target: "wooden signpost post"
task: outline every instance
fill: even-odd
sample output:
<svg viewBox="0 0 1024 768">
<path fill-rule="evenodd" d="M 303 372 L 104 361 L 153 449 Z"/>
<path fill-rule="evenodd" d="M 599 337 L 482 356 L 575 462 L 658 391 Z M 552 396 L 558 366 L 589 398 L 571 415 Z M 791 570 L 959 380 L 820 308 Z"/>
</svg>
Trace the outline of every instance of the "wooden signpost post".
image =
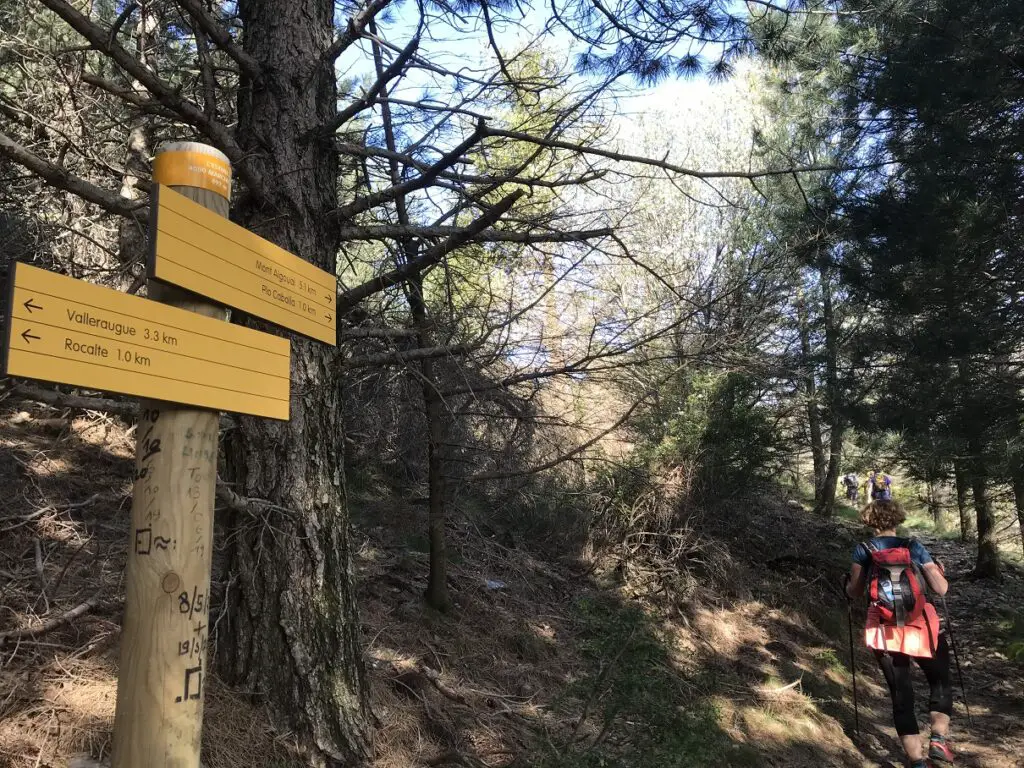
<svg viewBox="0 0 1024 768">
<path fill-rule="evenodd" d="M 217 474 L 219 414 L 215 411 L 189 409 L 159 401 L 143 402 L 136 432 L 136 470 L 125 581 L 126 590 L 113 744 L 113 768 L 199 768 L 205 681 L 208 675 L 209 594 L 213 548 L 212 530 Z M 156 157 L 154 182 L 177 184 L 180 192 L 221 216 L 228 216 L 231 172 L 228 159 L 212 147 L 189 143 L 168 146 Z M 228 330 L 226 309 L 150 282 L 150 297 L 211 317 L 220 330 Z"/>
<path fill-rule="evenodd" d="M 220 410 L 288 420 L 290 392 L 290 348 L 288 340 L 225 322 L 229 306 L 333 346 L 336 342 L 336 277 L 227 220 L 231 179 L 230 163 L 217 149 L 186 141 L 163 148 L 154 161 L 148 300 L 22 264 L 13 267 L 0 373 L 147 398 L 142 404 L 136 432 L 136 464 L 125 587 L 126 592 L 112 755 L 113 768 L 199 768 L 204 689 L 208 673 L 207 649 L 212 548 L 212 526 L 217 475 Z"/>
</svg>

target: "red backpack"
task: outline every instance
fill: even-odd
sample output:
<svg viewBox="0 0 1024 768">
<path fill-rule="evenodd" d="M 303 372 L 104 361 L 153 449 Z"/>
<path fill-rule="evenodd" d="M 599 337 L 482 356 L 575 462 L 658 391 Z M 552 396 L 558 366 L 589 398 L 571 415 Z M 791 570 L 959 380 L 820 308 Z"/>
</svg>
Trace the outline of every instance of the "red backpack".
<svg viewBox="0 0 1024 768">
<path fill-rule="evenodd" d="M 872 606 L 877 607 L 881 624 L 902 627 L 917 620 L 924 614 L 927 601 L 925 580 L 919 566 L 913 561 L 910 550 L 911 540 L 902 538 L 895 546 L 883 549 L 870 540 L 864 544 L 871 556 L 867 586 L 867 595 Z"/>
</svg>

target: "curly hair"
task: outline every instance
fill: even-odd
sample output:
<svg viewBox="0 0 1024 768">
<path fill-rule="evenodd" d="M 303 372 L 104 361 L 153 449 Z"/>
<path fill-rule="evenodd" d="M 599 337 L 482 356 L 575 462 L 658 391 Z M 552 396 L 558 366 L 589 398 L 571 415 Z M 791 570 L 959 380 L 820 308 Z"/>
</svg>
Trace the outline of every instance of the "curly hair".
<svg viewBox="0 0 1024 768">
<path fill-rule="evenodd" d="M 860 520 L 876 531 L 894 529 L 906 520 L 906 512 L 898 501 L 891 499 L 876 499 L 867 504 L 860 512 Z"/>
</svg>

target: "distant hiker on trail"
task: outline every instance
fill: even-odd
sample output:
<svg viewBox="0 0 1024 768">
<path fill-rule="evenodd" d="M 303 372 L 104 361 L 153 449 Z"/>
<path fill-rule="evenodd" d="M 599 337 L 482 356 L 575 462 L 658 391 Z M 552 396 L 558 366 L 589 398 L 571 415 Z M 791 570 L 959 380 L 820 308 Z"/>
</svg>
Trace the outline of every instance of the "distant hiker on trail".
<svg viewBox="0 0 1024 768">
<path fill-rule="evenodd" d="M 884 499 L 892 499 L 892 481 L 890 476 L 875 469 L 869 473 L 867 483 L 867 500 Z"/>
<path fill-rule="evenodd" d="M 855 472 L 852 472 L 843 477 L 843 483 L 846 489 L 846 500 L 856 503 L 858 497 L 859 483 L 859 478 Z"/>
<path fill-rule="evenodd" d="M 895 530 L 907 516 L 899 502 L 888 499 L 874 499 L 860 512 L 861 520 L 875 531 L 875 536 L 854 548 L 852 568 L 846 583 L 846 595 L 852 599 L 867 593 L 869 604 L 865 634 L 866 643 L 873 651 L 890 690 L 895 725 L 911 768 L 927 768 L 935 764 L 930 761 L 952 762 L 953 754 L 946 741 L 953 707 L 950 667 L 950 650 L 947 634 L 933 605 L 927 600 L 926 587 L 941 597 L 949 588 L 943 570 L 919 541 L 898 537 Z M 911 678 L 911 657 L 922 670 L 929 684 L 930 739 L 926 756 L 914 708 L 914 693 Z"/>
</svg>

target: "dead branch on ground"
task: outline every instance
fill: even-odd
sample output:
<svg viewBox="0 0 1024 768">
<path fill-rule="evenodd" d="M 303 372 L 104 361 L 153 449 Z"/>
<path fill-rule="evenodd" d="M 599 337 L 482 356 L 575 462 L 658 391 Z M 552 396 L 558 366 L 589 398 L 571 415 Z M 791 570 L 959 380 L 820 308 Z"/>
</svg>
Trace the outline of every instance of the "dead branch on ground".
<svg viewBox="0 0 1024 768">
<path fill-rule="evenodd" d="M 0 647 L 10 640 L 17 640 L 40 636 L 57 628 L 69 623 L 95 609 L 102 603 L 101 597 L 104 590 L 100 589 L 84 602 L 58 616 L 48 620 L 36 626 L 20 628 L 0 633 Z"/>
</svg>

